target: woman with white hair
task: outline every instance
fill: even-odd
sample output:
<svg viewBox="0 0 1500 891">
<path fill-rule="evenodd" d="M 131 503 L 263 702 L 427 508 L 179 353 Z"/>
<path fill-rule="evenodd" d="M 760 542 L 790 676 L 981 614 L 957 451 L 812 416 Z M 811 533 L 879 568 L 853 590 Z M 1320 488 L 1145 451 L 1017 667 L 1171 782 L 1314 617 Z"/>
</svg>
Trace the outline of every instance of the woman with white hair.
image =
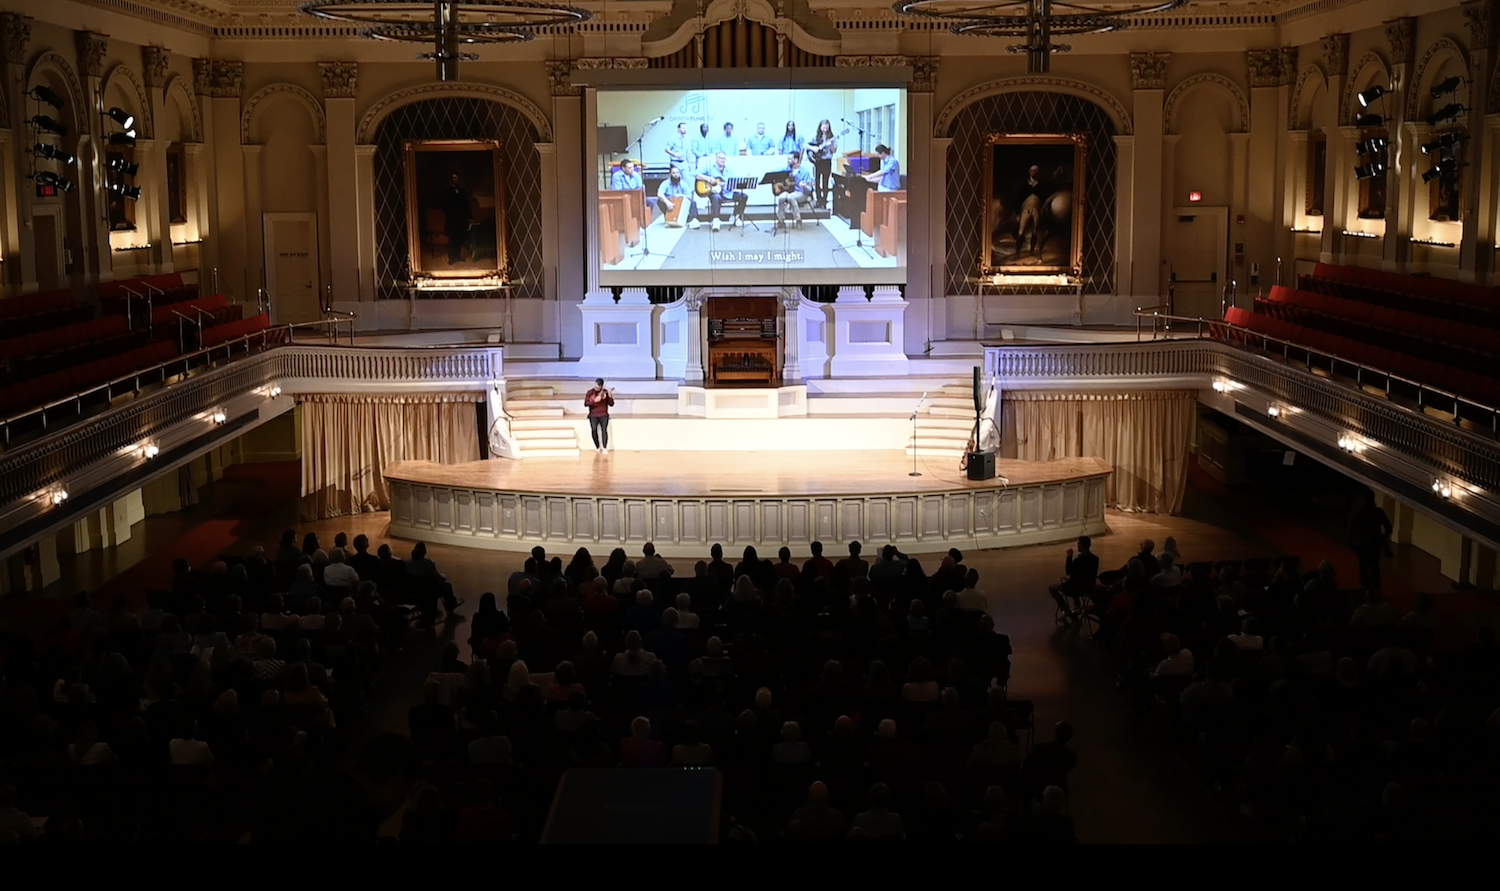
<svg viewBox="0 0 1500 891">
<path fill-rule="evenodd" d="M 510 664 L 507 680 L 501 691 L 503 701 L 509 703 L 517 702 L 525 688 L 535 686 L 532 681 L 526 663 L 519 659 Z"/>
<path fill-rule="evenodd" d="M 691 610 L 691 596 L 686 592 L 677 594 L 674 603 L 678 618 L 676 627 L 681 631 L 694 630 L 700 628 L 700 617 Z"/>
<path fill-rule="evenodd" d="M 624 650 L 616 655 L 612 668 L 613 674 L 626 677 L 644 677 L 649 671 L 650 665 L 658 660 L 655 654 L 642 648 L 642 638 L 638 631 L 631 631 L 626 634 L 624 642 Z"/>
</svg>

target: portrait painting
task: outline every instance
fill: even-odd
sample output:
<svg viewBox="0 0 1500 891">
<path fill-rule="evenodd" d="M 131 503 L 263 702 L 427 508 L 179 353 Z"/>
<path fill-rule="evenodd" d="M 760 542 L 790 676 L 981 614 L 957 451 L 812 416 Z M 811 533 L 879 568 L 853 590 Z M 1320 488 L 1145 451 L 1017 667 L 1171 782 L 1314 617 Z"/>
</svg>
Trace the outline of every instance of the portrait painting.
<svg viewBox="0 0 1500 891">
<path fill-rule="evenodd" d="M 1327 140 L 1324 134 L 1318 133 L 1311 136 L 1308 142 L 1307 165 L 1305 181 L 1304 212 L 1306 216 L 1323 216 L 1327 153 Z"/>
<path fill-rule="evenodd" d="M 1429 219 L 1438 222 L 1461 222 L 1460 175 L 1443 175 L 1429 182 Z"/>
<path fill-rule="evenodd" d="M 106 189 L 107 214 L 110 231 L 134 231 L 136 227 L 136 201 L 127 199 L 120 193 Z M 134 162 L 134 147 L 115 147 L 111 146 L 106 151 L 106 170 L 114 163 L 130 164 Z M 119 178 L 131 185 L 137 184 L 135 177 Z"/>
<path fill-rule="evenodd" d="M 505 202 L 501 144 L 498 140 L 409 140 L 404 142 L 409 259 L 413 276 L 457 278 L 503 275 L 507 267 L 505 244 Z"/>
<path fill-rule="evenodd" d="M 185 152 L 181 143 L 173 143 L 168 149 L 166 157 L 167 193 L 169 221 L 172 225 L 187 223 L 186 213 Z"/>
<path fill-rule="evenodd" d="M 985 138 L 983 195 L 986 202 L 980 262 L 982 273 L 1083 275 L 1082 238 L 1085 211 L 1084 178 L 1087 149 L 1085 133 L 1047 135 L 990 134 Z"/>
</svg>

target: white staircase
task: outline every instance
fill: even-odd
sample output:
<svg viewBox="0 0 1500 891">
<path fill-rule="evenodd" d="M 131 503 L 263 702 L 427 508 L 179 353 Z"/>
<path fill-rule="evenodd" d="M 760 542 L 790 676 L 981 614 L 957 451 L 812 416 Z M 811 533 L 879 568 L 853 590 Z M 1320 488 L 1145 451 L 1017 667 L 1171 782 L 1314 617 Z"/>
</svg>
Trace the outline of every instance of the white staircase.
<svg viewBox="0 0 1500 891">
<path fill-rule="evenodd" d="M 520 445 L 522 458 L 539 457 L 577 457 L 581 452 L 575 423 L 565 416 L 564 403 L 553 387 L 536 385 L 523 381 L 518 381 L 506 389 L 505 409 L 511 418 L 510 425 L 511 433 Z"/>
<path fill-rule="evenodd" d="M 974 426 L 974 413 L 971 383 L 946 384 L 931 394 L 917 418 L 915 445 L 919 456 L 958 460 L 964 453 Z M 908 455 L 912 454 L 912 444 L 909 440 L 906 450 Z"/>
</svg>

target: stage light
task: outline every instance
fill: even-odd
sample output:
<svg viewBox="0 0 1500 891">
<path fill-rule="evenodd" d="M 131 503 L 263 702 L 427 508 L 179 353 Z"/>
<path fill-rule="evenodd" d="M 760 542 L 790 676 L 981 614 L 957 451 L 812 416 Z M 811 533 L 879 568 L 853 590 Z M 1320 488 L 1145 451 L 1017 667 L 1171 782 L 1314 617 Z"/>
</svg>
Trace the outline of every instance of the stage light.
<svg viewBox="0 0 1500 891">
<path fill-rule="evenodd" d="M 1441 177 L 1456 173 L 1460 166 L 1456 159 L 1450 157 L 1440 161 L 1434 166 L 1422 174 L 1422 180 L 1424 184 Z"/>
<path fill-rule="evenodd" d="M 1385 122 L 1384 117 L 1378 114 L 1367 114 L 1356 117 L 1354 124 L 1357 127 L 1366 128 L 1379 127 L 1384 126 Z"/>
<path fill-rule="evenodd" d="M 54 187 L 63 192 L 70 192 L 73 188 L 73 183 L 55 173 L 48 171 L 39 171 L 34 176 L 35 180 L 41 185 Z"/>
<path fill-rule="evenodd" d="M 29 123 L 37 129 L 60 136 L 66 136 L 68 132 L 67 126 L 48 116 L 38 114 L 29 119 Z"/>
<path fill-rule="evenodd" d="M 1376 85 L 1369 88 L 1359 93 L 1358 97 L 1361 107 L 1367 107 L 1373 102 L 1384 96 L 1389 90 L 1385 87 Z"/>
<path fill-rule="evenodd" d="M 1267 412 L 1268 416 L 1273 419 L 1278 418 L 1280 414 L 1280 408 L 1274 405 L 1268 406 Z"/>
<path fill-rule="evenodd" d="M 136 175 L 139 169 L 139 163 L 130 162 L 121 157 L 117 156 L 111 158 L 108 163 L 108 169 L 126 176 L 132 177 Z"/>
<path fill-rule="evenodd" d="M 1421 149 L 1424 154 L 1429 154 L 1459 147 L 1464 138 L 1464 133 L 1453 132 L 1444 134 L 1434 141 L 1422 145 Z"/>
<path fill-rule="evenodd" d="M 74 155 L 62 149 L 42 143 L 37 143 L 32 152 L 42 158 L 56 161 L 63 164 L 71 164 L 76 160 Z"/>
<path fill-rule="evenodd" d="M 111 107 L 107 113 L 109 118 L 113 120 L 121 126 L 125 131 L 132 131 L 135 120 L 134 116 L 118 107 Z"/>
<path fill-rule="evenodd" d="M 1428 124 L 1435 126 L 1441 123 L 1455 119 L 1461 113 L 1466 110 L 1464 106 L 1456 103 L 1451 103 L 1444 106 L 1431 114 L 1427 119 Z"/>
<path fill-rule="evenodd" d="M 1354 171 L 1357 179 L 1361 180 L 1373 178 L 1385 172 L 1386 166 L 1383 161 L 1375 160 L 1368 164 L 1354 167 Z"/>
<path fill-rule="evenodd" d="M 51 497 L 52 504 L 55 506 L 59 506 L 67 500 L 69 496 L 69 494 L 66 489 L 59 489 L 52 492 Z"/>
<path fill-rule="evenodd" d="M 216 410 L 212 415 L 212 419 L 215 424 L 223 425 L 227 419 L 226 413 L 222 410 Z"/>
<path fill-rule="evenodd" d="M 39 85 L 32 88 L 27 94 L 33 99 L 48 105 L 56 109 L 61 110 L 64 106 L 63 98 L 46 86 Z"/>
<path fill-rule="evenodd" d="M 138 200 L 141 194 L 141 187 L 128 185 L 121 182 L 112 182 L 107 185 L 108 190 L 130 200 Z"/>
<path fill-rule="evenodd" d="M 141 452 L 142 456 L 147 460 L 154 459 L 160 452 L 159 446 L 154 443 L 148 443 L 142 447 Z"/>
<path fill-rule="evenodd" d="M 110 145 L 127 147 L 135 145 L 137 140 L 133 134 L 129 133 L 112 134 L 109 138 Z"/>
<path fill-rule="evenodd" d="M 1385 137 L 1373 137 L 1365 141 L 1356 144 L 1356 152 L 1361 155 L 1372 154 L 1383 151 L 1389 143 Z"/>
<path fill-rule="evenodd" d="M 1432 87 L 1430 92 L 1433 99 L 1435 99 L 1447 94 L 1455 93 L 1457 89 L 1463 82 L 1463 77 L 1455 75 L 1447 78 Z"/>
</svg>

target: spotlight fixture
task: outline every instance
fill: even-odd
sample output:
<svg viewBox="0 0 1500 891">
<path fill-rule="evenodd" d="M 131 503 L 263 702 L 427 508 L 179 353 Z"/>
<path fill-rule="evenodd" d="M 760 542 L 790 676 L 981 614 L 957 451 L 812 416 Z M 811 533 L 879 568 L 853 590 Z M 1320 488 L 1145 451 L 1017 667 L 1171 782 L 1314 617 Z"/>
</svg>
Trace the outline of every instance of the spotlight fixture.
<svg viewBox="0 0 1500 891">
<path fill-rule="evenodd" d="M 1361 180 L 1373 178 L 1385 172 L 1386 166 L 1384 162 L 1377 159 L 1367 164 L 1355 167 L 1354 171 L 1357 179 Z"/>
<path fill-rule="evenodd" d="M 1387 146 L 1388 142 L 1386 138 L 1377 136 L 1356 144 L 1356 150 L 1359 155 L 1374 154 L 1383 151 Z"/>
<path fill-rule="evenodd" d="M 142 447 L 141 452 L 142 456 L 148 460 L 154 459 L 160 452 L 159 446 L 154 443 L 147 443 Z"/>
<path fill-rule="evenodd" d="M 1267 410 L 1267 413 L 1270 418 L 1274 419 L 1279 417 L 1280 411 L 1279 407 L 1275 405 L 1270 405 Z"/>
<path fill-rule="evenodd" d="M 113 134 L 109 137 L 109 144 L 116 146 L 122 146 L 127 147 L 135 145 L 137 140 L 133 133 L 128 132 Z"/>
<path fill-rule="evenodd" d="M 278 385 L 272 385 L 267 391 L 268 398 L 277 398 L 282 392 L 282 388 Z"/>
<path fill-rule="evenodd" d="M 1351 434 L 1344 434 L 1339 437 L 1337 441 L 1338 447 L 1343 451 L 1349 454 L 1353 454 L 1363 450 L 1363 443 Z"/>
<path fill-rule="evenodd" d="M 54 187 L 63 192 L 70 192 L 73 188 L 73 183 L 55 173 L 48 171 L 39 171 L 34 176 L 35 180 L 41 185 Z"/>
<path fill-rule="evenodd" d="M 29 123 L 36 128 L 44 132 L 52 133 L 59 136 L 66 136 L 68 132 L 68 127 L 49 116 L 38 114 L 29 119 Z"/>
<path fill-rule="evenodd" d="M 116 122 L 126 131 L 131 131 L 135 122 L 135 117 L 131 114 L 118 107 L 111 107 L 107 113 L 108 117 Z"/>
<path fill-rule="evenodd" d="M 1378 114 L 1366 114 L 1355 117 L 1354 126 L 1364 128 L 1379 127 L 1384 126 L 1385 120 L 1383 116 Z"/>
<path fill-rule="evenodd" d="M 1373 102 L 1386 95 L 1388 91 L 1387 87 L 1377 85 L 1369 88 L 1359 93 L 1358 98 L 1361 107 L 1367 107 Z"/>
<path fill-rule="evenodd" d="M 1424 184 L 1429 183 L 1435 179 L 1456 173 L 1460 166 L 1456 159 L 1450 157 L 1440 161 L 1434 166 L 1422 174 L 1422 180 Z"/>
<path fill-rule="evenodd" d="M 117 156 L 111 158 L 108 163 L 108 169 L 113 172 L 126 176 L 132 177 L 136 175 L 139 169 L 139 163 L 130 162 L 121 157 Z"/>
<path fill-rule="evenodd" d="M 212 415 L 212 419 L 215 424 L 223 425 L 227 419 L 226 413 L 221 409 L 215 411 Z"/>
<path fill-rule="evenodd" d="M 1452 495 L 1452 489 L 1450 484 L 1435 478 L 1431 486 L 1433 493 L 1447 501 Z"/>
<path fill-rule="evenodd" d="M 1447 94 L 1455 93 L 1458 88 L 1463 82 L 1463 77 L 1456 75 L 1447 78 L 1433 86 L 1430 91 L 1431 96 L 1435 99 Z"/>
<path fill-rule="evenodd" d="M 63 164 L 71 164 L 76 160 L 74 155 L 60 148 L 43 143 L 36 143 L 32 152 L 42 158 L 56 161 Z"/>
<path fill-rule="evenodd" d="M 139 186 L 127 185 L 122 182 L 112 182 L 107 185 L 107 189 L 112 192 L 130 200 L 138 200 L 141 194 L 141 189 Z"/>
<path fill-rule="evenodd" d="M 48 87 L 41 85 L 33 87 L 26 95 L 33 99 L 59 110 L 65 106 L 62 97 Z"/>
<path fill-rule="evenodd" d="M 1224 382 L 1216 379 L 1212 383 L 1212 389 L 1216 392 L 1222 393 L 1226 391 L 1226 386 Z"/>
<path fill-rule="evenodd" d="M 1455 119 L 1461 113 L 1467 110 L 1464 106 L 1456 103 L 1450 103 L 1428 115 L 1427 122 L 1430 125 L 1435 126 L 1441 123 Z"/>
<path fill-rule="evenodd" d="M 1429 154 L 1459 148 L 1464 138 L 1464 134 L 1459 132 L 1450 132 L 1442 135 L 1433 141 L 1422 145 L 1421 149 L 1424 154 Z"/>
<path fill-rule="evenodd" d="M 66 489 L 59 489 L 52 492 L 51 499 L 53 505 L 58 506 L 65 502 L 68 498 L 69 494 Z"/>
</svg>

